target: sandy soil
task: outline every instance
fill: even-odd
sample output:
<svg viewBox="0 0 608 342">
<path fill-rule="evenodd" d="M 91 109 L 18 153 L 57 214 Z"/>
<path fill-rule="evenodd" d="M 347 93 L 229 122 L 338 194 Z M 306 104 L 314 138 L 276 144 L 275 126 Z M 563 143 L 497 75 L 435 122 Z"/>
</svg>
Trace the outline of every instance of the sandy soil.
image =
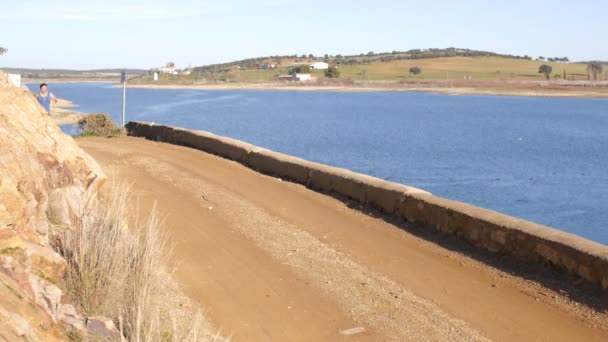
<svg viewBox="0 0 608 342">
<path fill-rule="evenodd" d="M 99 161 L 111 178 L 125 180 L 133 184 L 132 190 L 137 199 L 133 206 L 144 215 L 155 207 L 164 218 L 174 246 L 171 260 L 176 276 L 188 295 L 206 309 L 206 315 L 216 327 L 235 341 L 370 341 L 453 340 L 608 341 L 608 320 L 605 314 L 569 299 L 566 294 L 517 277 L 441 246 L 379 218 L 368 215 L 341 200 L 311 191 L 302 186 L 259 174 L 239 164 L 195 150 L 133 138 L 88 138 L 78 140 L 79 144 Z"/>
</svg>

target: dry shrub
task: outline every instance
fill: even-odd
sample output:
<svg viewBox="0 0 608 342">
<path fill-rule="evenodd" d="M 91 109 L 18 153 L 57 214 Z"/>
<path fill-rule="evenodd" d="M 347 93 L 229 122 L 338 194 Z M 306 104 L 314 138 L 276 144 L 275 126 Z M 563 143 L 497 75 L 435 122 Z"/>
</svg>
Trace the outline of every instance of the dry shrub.
<svg viewBox="0 0 608 342">
<path fill-rule="evenodd" d="M 87 115 L 82 119 L 78 122 L 79 130 L 82 132 L 81 135 L 86 136 L 100 136 L 109 137 L 116 136 L 120 134 L 120 130 L 116 124 L 112 120 L 109 114 L 101 113 L 92 113 Z"/>
<path fill-rule="evenodd" d="M 209 332 L 209 328 L 200 317 L 192 313 L 177 312 L 183 309 L 167 300 L 167 294 L 176 299 L 181 294 L 166 267 L 167 253 L 167 236 L 160 231 L 158 219 L 154 212 L 142 222 L 135 221 L 133 226 L 129 225 L 128 192 L 125 186 L 114 185 L 108 196 L 90 201 L 81 214 L 77 224 L 72 231 L 65 232 L 60 239 L 59 252 L 67 259 L 68 266 L 65 277 L 66 291 L 85 315 L 89 316 L 100 315 L 112 318 L 128 341 L 220 341 L 224 339 Z M 175 317 L 188 317 L 187 324 L 180 324 L 179 329 L 171 320 Z"/>
</svg>

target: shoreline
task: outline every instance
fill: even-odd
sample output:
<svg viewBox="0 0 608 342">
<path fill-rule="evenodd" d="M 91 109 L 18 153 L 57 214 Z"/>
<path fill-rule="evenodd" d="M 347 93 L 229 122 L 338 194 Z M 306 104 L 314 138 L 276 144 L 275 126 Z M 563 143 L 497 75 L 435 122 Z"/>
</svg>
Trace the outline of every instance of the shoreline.
<svg viewBox="0 0 608 342">
<path fill-rule="evenodd" d="M 86 114 L 73 110 L 73 108 L 77 108 L 79 106 L 72 102 L 64 99 L 57 99 L 57 104 L 52 104 L 51 111 L 51 119 L 58 125 L 62 125 L 77 124 Z"/>
<path fill-rule="evenodd" d="M 379 85 L 372 86 L 368 85 L 296 85 L 276 83 L 235 83 L 213 84 L 127 84 L 127 88 L 136 89 L 157 89 L 210 90 L 255 90 L 264 91 L 268 90 L 285 91 L 313 91 L 336 92 L 417 92 L 450 95 L 510 96 L 541 97 L 586 98 L 608 98 L 608 89 L 599 87 L 602 91 L 583 90 L 567 88 L 561 89 L 536 87 L 532 88 L 516 87 L 512 88 L 490 87 L 485 88 L 456 86 L 448 87 L 419 86 Z"/>
<path fill-rule="evenodd" d="M 167 83 L 127 83 L 127 88 L 134 89 L 197 90 L 230 90 L 275 91 L 306 91 L 329 92 L 416 92 L 449 95 L 478 96 L 503 96 L 581 98 L 603 99 L 608 98 L 608 84 L 586 86 L 581 84 L 537 81 L 532 82 L 524 81 L 497 81 L 463 82 L 459 80 L 450 81 L 436 80 L 431 80 L 426 82 L 401 84 L 388 81 L 373 81 L 366 83 L 345 84 L 285 83 L 275 82 L 195 83 L 189 84 Z M 114 88 L 123 87 L 115 80 L 81 79 L 28 79 L 23 82 L 29 84 L 42 82 L 62 84 L 69 83 L 115 83 Z"/>
</svg>

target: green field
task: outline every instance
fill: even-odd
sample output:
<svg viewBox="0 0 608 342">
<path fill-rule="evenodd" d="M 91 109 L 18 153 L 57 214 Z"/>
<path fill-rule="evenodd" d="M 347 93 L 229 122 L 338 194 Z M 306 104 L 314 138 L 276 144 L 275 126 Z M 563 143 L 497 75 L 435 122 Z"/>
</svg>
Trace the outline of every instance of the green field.
<svg viewBox="0 0 608 342">
<path fill-rule="evenodd" d="M 502 57 L 445 57 L 437 58 L 406 60 L 401 60 L 386 62 L 375 61 L 368 64 L 338 65 L 342 79 L 378 81 L 433 80 L 457 80 L 467 78 L 474 80 L 544 80 L 544 75 L 538 73 L 539 65 L 546 64 L 553 66 L 552 78 L 562 78 L 565 71 L 567 79 L 587 80 L 586 64 L 580 63 L 566 63 L 548 62 Z M 190 76 L 173 76 L 161 75 L 161 81 L 176 82 L 189 82 L 203 79 L 225 81 L 271 81 L 277 75 L 284 75 L 288 73 L 288 66 L 297 61 L 284 59 L 278 68 L 273 70 L 243 69 L 235 67 L 225 69 L 221 72 L 201 74 L 194 73 Z M 409 74 L 409 69 L 415 66 L 422 68 L 422 73 L 416 76 Z M 321 78 L 325 77 L 323 71 L 313 71 L 313 75 Z M 142 77 L 141 81 L 147 82 L 150 76 Z M 296 60 L 302 63 L 309 60 Z"/>
<path fill-rule="evenodd" d="M 418 60 L 405 60 L 365 65 L 346 66 L 341 69 L 343 77 L 354 79 L 383 80 L 390 80 L 427 79 L 431 80 L 442 79 L 463 79 L 468 76 L 475 80 L 543 79 L 544 75 L 538 73 L 539 65 L 546 64 L 552 65 L 554 75 L 562 76 L 565 70 L 568 79 L 573 76 L 577 79 L 586 79 L 586 65 L 574 63 L 556 63 L 499 57 L 451 57 L 447 58 L 422 59 Z M 416 66 L 422 69 L 422 73 L 416 76 L 409 74 L 409 69 Z"/>
</svg>

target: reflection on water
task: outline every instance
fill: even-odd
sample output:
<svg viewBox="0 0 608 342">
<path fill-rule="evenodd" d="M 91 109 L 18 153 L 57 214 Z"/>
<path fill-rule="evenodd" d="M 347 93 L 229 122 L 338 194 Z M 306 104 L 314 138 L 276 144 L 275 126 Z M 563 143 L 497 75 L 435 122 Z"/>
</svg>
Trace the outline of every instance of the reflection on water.
<svg viewBox="0 0 608 342">
<path fill-rule="evenodd" d="M 81 130 L 79 129 L 78 125 L 74 124 L 67 124 L 65 125 L 61 125 L 59 126 L 62 131 L 66 134 L 73 136 L 81 134 Z"/>
<path fill-rule="evenodd" d="M 608 101 L 601 99 L 537 98 L 499 96 L 453 96 L 419 93 L 346 93 L 279 91 L 217 91 L 128 89 L 127 120 L 147 121 L 209 131 L 310 160 L 336 166 L 425 189 L 437 195 L 470 203 L 552 226 L 608 244 L 608 116 Z M 121 89 L 112 88 L 110 84 L 57 84 L 50 87 L 56 95 L 76 102 L 84 112 L 108 112 L 118 123 L 121 110 Z"/>
</svg>

